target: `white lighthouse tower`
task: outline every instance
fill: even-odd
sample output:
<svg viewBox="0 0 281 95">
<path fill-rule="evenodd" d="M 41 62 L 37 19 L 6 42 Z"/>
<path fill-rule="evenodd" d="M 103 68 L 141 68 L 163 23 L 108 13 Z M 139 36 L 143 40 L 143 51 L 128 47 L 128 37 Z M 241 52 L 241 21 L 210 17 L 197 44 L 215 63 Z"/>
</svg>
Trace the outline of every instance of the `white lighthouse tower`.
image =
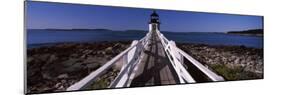
<svg viewBox="0 0 281 95">
<path fill-rule="evenodd" d="M 153 12 L 150 16 L 149 29 L 149 31 L 154 31 L 152 30 L 156 31 L 154 30 L 160 30 L 160 23 L 158 14 L 154 11 Z"/>
</svg>

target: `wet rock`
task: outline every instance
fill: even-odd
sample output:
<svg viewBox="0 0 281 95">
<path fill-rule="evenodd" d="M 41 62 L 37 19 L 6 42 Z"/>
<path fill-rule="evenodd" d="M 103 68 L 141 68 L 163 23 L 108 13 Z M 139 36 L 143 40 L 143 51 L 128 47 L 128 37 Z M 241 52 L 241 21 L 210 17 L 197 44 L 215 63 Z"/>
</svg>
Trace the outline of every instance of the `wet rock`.
<svg viewBox="0 0 281 95">
<path fill-rule="evenodd" d="M 236 60 L 235 58 L 234 64 L 239 64 L 240 63 L 240 59 L 238 57 Z"/>
<path fill-rule="evenodd" d="M 43 61 L 47 59 L 49 59 L 47 58 L 51 55 L 49 54 L 43 54 L 38 56 L 37 55 L 37 59 Z"/>
<path fill-rule="evenodd" d="M 60 83 L 58 83 L 53 87 L 57 88 L 60 88 L 62 85 L 62 83 L 58 82 Z"/>
<path fill-rule="evenodd" d="M 101 51 L 102 56 L 103 55 L 106 55 L 106 52 L 105 51 Z"/>
<path fill-rule="evenodd" d="M 50 55 L 50 57 L 48 61 L 50 63 L 55 61 L 56 59 L 57 61 L 57 56 L 55 55 Z"/>
<path fill-rule="evenodd" d="M 111 52 L 113 48 L 111 47 L 109 47 L 104 50 L 107 52 Z"/>
<path fill-rule="evenodd" d="M 28 57 L 27 59 L 27 63 L 31 63 L 34 59 L 33 57 Z"/>
<path fill-rule="evenodd" d="M 230 68 L 234 68 L 241 67 L 240 69 L 244 69 L 243 70 L 248 72 L 252 72 L 255 74 L 261 74 L 255 72 L 263 72 L 263 49 L 247 48 L 249 47 L 241 46 L 215 46 L 199 44 L 177 44 L 177 46 L 192 56 L 196 59 L 203 64 L 224 64 L 228 67 Z M 243 76 L 247 77 L 247 75 L 240 75 Z M 245 73 L 240 73 L 243 74 Z"/>
<path fill-rule="evenodd" d="M 29 93 L 51 92 L 58 91 L 64 91 L 68 87 L 77 82 L 86 76 L 91 72 L 97 69 L 118 54 L 124 50 L 129 47 L 131 42 L 104 42 L 100 43 L 66 43 L 54 44 L 53 46 L 34 48 L 27 50 L 27 77 L 28 85 L 27 89 Z M 107 75 L 106 79 L 110 78 Z M 113 75 L 118 75 L 114 73 Z M 81 64 L 86 64 L 84 65 Z"/>
<path fill-rule="evenodd" d="M 52 79 L 54 77 L 51 77 L 49 73 L 42 73 L 43 78 L 46 79 Z"/>
<path fill-rule="evenodd" d="M 63 79 L 68 78 L 68 74 L 62 74 L 57 77 L 59 79 Z"/>
</svg>

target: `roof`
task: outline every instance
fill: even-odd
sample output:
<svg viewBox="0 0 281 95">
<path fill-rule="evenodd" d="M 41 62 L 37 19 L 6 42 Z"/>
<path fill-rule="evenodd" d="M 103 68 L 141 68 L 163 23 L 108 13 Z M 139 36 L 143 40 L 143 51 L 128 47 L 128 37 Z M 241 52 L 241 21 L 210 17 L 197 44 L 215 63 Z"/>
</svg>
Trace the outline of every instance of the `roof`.
<svg viewBox="0 0 281 95">
<path fill-rule="evenodd" d="M 150 15 L 153 16 L 157 16 L 158 18 L 158 13 L 157 15 L 156 11 L 152 11 L 154 12 Z"/>
</svg>

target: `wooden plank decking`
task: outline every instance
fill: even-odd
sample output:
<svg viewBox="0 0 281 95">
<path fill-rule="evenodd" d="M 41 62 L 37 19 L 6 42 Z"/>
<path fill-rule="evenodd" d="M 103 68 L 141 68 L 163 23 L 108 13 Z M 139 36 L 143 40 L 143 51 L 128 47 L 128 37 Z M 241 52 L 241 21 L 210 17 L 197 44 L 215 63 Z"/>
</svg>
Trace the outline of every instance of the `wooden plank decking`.
<svg viewBox="0 0 281 95">
<path fill-rule="evenodd" d="M 179 82 L 179 81 L 178 77 L 171 64 L 166 54 L 165 53 L 164 48 L 161 43 L 159 37 L 154 33 L 156 32 L 152 31 L 152 35 L 150 39 L 150 43 L 148 45 L 147 51 L 146 49 L 143 54 L 143 59 L 142 59 L 135 76 L 131 83 L 131 87 L 144 86 L 157 85 L 174 84 L 178 84 Z"/>
</svg>

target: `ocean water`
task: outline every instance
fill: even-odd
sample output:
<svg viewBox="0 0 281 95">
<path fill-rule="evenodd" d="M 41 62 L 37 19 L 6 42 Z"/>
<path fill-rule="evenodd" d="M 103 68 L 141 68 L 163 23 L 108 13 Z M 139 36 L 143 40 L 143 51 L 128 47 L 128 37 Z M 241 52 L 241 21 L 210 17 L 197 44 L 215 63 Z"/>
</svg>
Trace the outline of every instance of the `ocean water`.
<svg viewBox="0 0 281 95">
<path fill-rule="evenodd" d="M 165 38 L 171 39 L 177 42 L 188 43 L 196 43 L 212 45 L 220 45 L 243 46 L 241 45 L 248 47 L 259 48 L 263 48 L 263 37 L 261 36 L 249 36 L 233 34 L 217 33 L 162 33 L 167 37 Z"/>
<path fill-rule="evenodd" d="M 30 29 L 28 30 L 27 31 L 27 46 L 28 48 L 40 46 L 53 43 L 72 42 L 91 42 L 112 41 L 127 41 L 138 40 L 145 36 L 146 32 L 132 31 L 109 31 L 105 30 L 97 31 L 90 30 L 86 31 L 68 31 L 50 30 Z M 263 48 L 263 37 L 253 36 L 244 36 L 231 34 L 215 33 L 185 33 L 167 32 L 163 32 L 164 35 L 170 40 L 174 40 L 175 42 L 188 43 L 197 43 L 213 45 L 229 45 L 240 46 L 242 45 L 247 47 L 262 48 Z"/>
</svg>

